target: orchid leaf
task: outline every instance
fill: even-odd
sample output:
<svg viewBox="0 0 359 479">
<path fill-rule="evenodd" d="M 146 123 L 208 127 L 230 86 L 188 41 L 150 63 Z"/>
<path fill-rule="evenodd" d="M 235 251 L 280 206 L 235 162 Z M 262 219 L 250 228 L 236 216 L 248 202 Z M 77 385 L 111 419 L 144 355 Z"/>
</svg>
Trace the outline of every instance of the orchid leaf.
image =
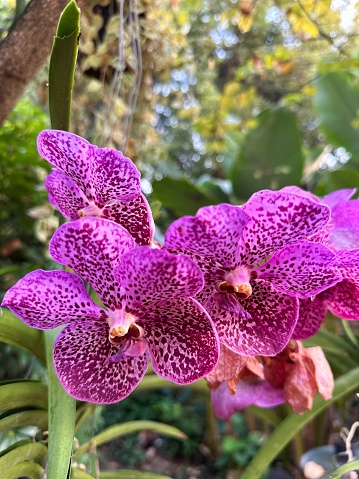
<svg viewBox="0 0 359 479">
<path fill-rule="evenodd" d="M 275 458 L 287 445 L 303 427 L 331 404 L 350 393 L 358 389 L 359 385 L 359 366 L 336 380 L 332 398 L 326 401 L 318 396 L 315 399 L 312 409 L 300 416 L 295 413 L 292 413 L 284 419 L 278 427 L 274 431 L 267 441 L 256 454 L 245 470 L 240 476 L 240 479 L 260 479 Z"/>
<path fill-rule="evenodd" d="M 43 332 L 30 327 L 25 324 L 7 309 L 2 309 L 2 313 L 0 317 L 0 341 L 17 346 L 28 351 L 34 355 L 45 365 L 45 349 Z"/>
<path fill-rule="evenodd" d="M 0 458 L 0 471 L 5 471 L 9 469 L 15 465 L 23 462 L 29 460 L 35 461 L 37 463 L 42 464 L 44 459 L 47 454 L 47 447 L 41 443 L 32 442 L 15 448 Z"/>
<path fill-rule="evenodd" d="M 171 477 L 160 474 L 145 471 L 125 470 L 118 470 L 116 471 L 105 471 L 100 474 L 100 479 L 171 479 Z"/>
<path fill-rule="evenodd" d="M 24 426 L 29 426 L 29 425 L 38 427 L 42 432 L 48 428 L 48 415 L 47 411 L 37 410 L 29 410 L 15 413 L 0 419 L 0 432 L 13 430 L 11 429 Z"/>
<path fill-rule="evenodd" d="M 71 103 L 75 69 L 78 47 L 78 40 L 80 32 L 79 19 L 80 21 L 80 12 L 75 1 L 71 1 L 64 10 L 60 18 L 57 30 L 57 34 L 54 40 L 50 61 L 49 72 L 49 101 L 51 124 L 53 129 L 68 130 L 69 128 Z"/>
<path fill-rule="evenodd" d="M 334 471 L 327 476 L 326 475 L 326 479 L 338 479 L 342 477 L 345 474 L 352 471 L 356 471 L 359 470 L 359 460 L 354 460 L 356 461 L 350 461 L 339 467 Z"/>
<path fill-rule="evenodd" d="M 44 470 L 42 466 L 35 462 L 25 461 L 14 465 L 5 471 L 2 471 L 2 479 L 16 479 L 20 477 L 25 477 L 31 479 L 42 479 L 44 476 Z"/>
<path fill-rule="evenodd" d="M 122 436 L 136 432 L 147 430 L 154 431 L 161 434 L 183 440 L 187 437 L 182 431 L 172 426 L 153 421 L 141 420 L 143 421 L 131 421 L 126 423 L 113 426 L 106 429 L 81 446 L 74 452 L 75 456 L 88 452 L 93 444 L 100 445 Z"/>
<path fill-rule="evenodd" d="M 35 381 L 23 381 L 19 382 L 17 381 L 6 384 L 0 384 L 0 412 L 9 411 L 9 410 L 33 407 L 46 410 L 47 408 L 47 386 Z"/>
<path fill-rule="evenodd" d="M 96 479 L 94 476 L 76 467 L 72 467 L 71 470 L 71 479 Z"/>
</svg>

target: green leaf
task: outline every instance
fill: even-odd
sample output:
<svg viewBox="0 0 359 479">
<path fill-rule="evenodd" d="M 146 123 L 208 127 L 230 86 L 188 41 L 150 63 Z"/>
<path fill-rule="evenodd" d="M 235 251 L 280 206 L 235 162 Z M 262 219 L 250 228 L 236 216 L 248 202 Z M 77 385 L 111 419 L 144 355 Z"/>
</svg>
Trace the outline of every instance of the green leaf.
<svg viewBox="0 0 359 479">
<path fill-rule="evenodd" d="M 16 409 L 34 407 L 40 409 L 47 409 L 47 386 L 38 382 L 32 381 L 22 381 L 13 383 L 0 385 L 0 412 Z"/>
<path fill-rule="evenodd" d="M 331 404 L 346 395 L 358 389 L 359 385 L 359 366 L 346 374 L 340 377 L 336 380 L 332 398 L 326 401 L 319 396 L 316 397 L 311 411 L 309 411 L 300 416 L 296 413 L 292 413 L 284 419 L 278 427 L 274 431 L 265 444 L 256 454 L 245 470 L 240 476 L 240 479 L 260 479 L 277 455 L 281 452 L 292 439 L 303 427 Z"/>
<path fill-rule="evenodd" d="M 345 474 L 352 471 L 356 471 L 359 470 L 359 460 L 355 460 L 355 461 L 348 462 L 345 464 L 339 467 L 334 471 L 327 476 L 327 479 L 338 479 L 342 477 Z"/>
<path fill-rule="evenodd" d="M 316 86 L 315 106 L 318 117 L 320 121 L 320 127 L 325 134 L 328 140 L 335 146 L 343 146 L 354 155 L 350 161 L 359 164 L 359 126 L 358 122 L 359 102 L 359 87 L 352 83 L 349 75 L 342 72 L 333 72 L 321 77 L 315 84 Z"/>
<path fill-rule="evenodd" d="M 142 420 L 137 421 L 132 421 L 125 423 L 112 426 L 106 429 L 81 446 L 74 452 L 75 456 L 85 453 L 91 448 L 92 444 L 100 445 L 122 436 L 144 430 L 154 431 L 161 434 L 183 440 L 186 439 L 186 435 L 182 431 L 172 426 L 154 421 Z"/>
<path fill-rule="evenodd" d="M 49 448 L 47 470 L 47 479 L 67 479 L 67 476 L 70 464 L 72 452 L 74 433 L 76 410 L 76 402 L 74 398 L 68 395 L 60 383 L 55 372 L 52 362 L 52 357 L 54 342 L 59 332 L 59 327 L 55 330 L 46 331 L 46 347 L 48 370 L 49 405 L 48 403 L 49 417 Z"/>
<path fill-rule="evenodd" d="M 71 479 L 96 479 L 94 476 L 76 467 L 72 467 L 71 470 Z"/>
<path fill-rule="evenodd" d="M 44 444 L 32 442 L 15 448 L 0 458 L 0 471 L 5 471 L 9 469 L 15 465 L 28 460 L 32 460 L 40 464 L 42 463 L 44 459 L 47 454 L 47 448 Z"/>
<path fill-rule="evenodd" d="M 74 78 L 74 74 L 78 48 L 78 40 L 80 32 L 80 11 L 77 6 L 75 1 L 71 1 L 64 10 L 60 18 L 57 30 L 57 34 L 54 40 L 50 61 L 49 72 L 49 103 L 51 124 L 53 129 L 69 130 L 72 93 Z"/>
<path fill-rule="evenodd" d="M 8 310 L 6 309 L 1 309 L 2 313 L 0 317 L 0 341 L 20 347 L 27 350 L 34 355 L 45 365 L 45 348 L 43 332 L 39 330 L 29 327 Z"/>
<path fill-rule="evenodd" d="M 301 180 L 304 162 L 300 133 L 295 115 L 289 110 L 285 108 L 279 108 L 262 112 L 258 117 L 258 126 L 249 132 L 243 142 L 238 155 L 234 162 L 229 176 L 233 184 L 233 190 L 237 197 L 243 199 L 247 198 L 257 191 L 264 189 L 279 189 L 287 185 L 298 185 Z"/>
<path fill-rule="evenodd" d="M 13 466 L 6 470 L 7 471 L 2 471 L 1 479 L 17 479 L 20 477 L 24 477 L 32 479 L 42 479 L 44 476 L 44 471 L 43 467 L 39 464 L 35 462 L 24 461 Z"/>
<path fill-rule="evenodd" d="M 22 411 L 5 417 L 0 420 L 0 432 L 9 431 L 15 428 L 25 426 L 34 426 L 38 427 L 42 431 L 48 429 L 48 415 L 47 411 L 29 410 L 31 411 Z"/>
<path fill-rule="evenodd" d="M 196 186 L 185 179 L 177 179 L 166 177 L 161 180 L 153 183 L 153 196 L 178 217 L 186 215 L 195 215 L 199 208 L 213 204 L 218 204 L 220 201 L 214 196 L 202 191 Z"/>
<path fill-rule="evenodd" d="M 105 471 L 100 473 L 100 479 L 171 479 L 171 477 L 160 474 L 149 472 L 129 470 L 118 470 L 116 471 Z"/>
<path fill-rule="evenodd" d="M 352 169 L 343 168 L 332 172 L 326 172 L 321 175 L 321 179 L 317 188 L 317 191 L 321 196 L 337 190 L 339 189 L 356 187 L 359 188 L 359 171 Z"/>
</svg>

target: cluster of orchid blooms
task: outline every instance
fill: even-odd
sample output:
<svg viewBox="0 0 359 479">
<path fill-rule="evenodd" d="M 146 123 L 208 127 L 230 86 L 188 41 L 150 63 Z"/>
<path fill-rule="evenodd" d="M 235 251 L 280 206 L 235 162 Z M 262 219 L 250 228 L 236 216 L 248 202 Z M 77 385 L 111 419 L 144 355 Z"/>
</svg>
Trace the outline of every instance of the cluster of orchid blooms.
<svg viewBox="0 0 359 479">
<path fill-rule="evenodd" d="M 58 335 L 54 348 L 54 364 L 58 377 L 68 393 L 80 400 L 98 403 L 114 403 L 127 397 L 144 377 L 150 361 L 156 374 L 170 381 L 184 385 L 205 377 L 211 390 L 214 409 L 219 417 L 227 418 L 236 410 L 251 404 L 266 407 L 288 402 L 299 414 L 310 408 L 315 394 L 319 392 L 326 399 L 332 396 L 333 375 L 320 347 L 304 348 L 300 341 L 315 334 L 329 311 L 343 319 L 359 320 L 359 200 L 350 200 L 356 190 L 339 190 L 321 199 L 296 187 L 287 187 L 277 191 L 264 190 L 256 193 L 243 205 L 220 204 L 201 208 L 195 216 L 185 216 L 173 222 L 165 233 L 163 246 L 154 240 L 154 224 L 148 202 L 141 192 L 140 175 L 133 162 L 114 149 L 100 148 L 73 134 L 62 131 L 46 130 L 38 136 L 38 151 L 54 168 L 46 182 L 50 200 L 69 221 L 58 228 L 49 245 L 51 258 L 67 268 L 49 271 L 38 270 L 28 274 L 6 293 L 3 304 L 29 326 L 46 330 L 66 324 Z"/>
</svg>

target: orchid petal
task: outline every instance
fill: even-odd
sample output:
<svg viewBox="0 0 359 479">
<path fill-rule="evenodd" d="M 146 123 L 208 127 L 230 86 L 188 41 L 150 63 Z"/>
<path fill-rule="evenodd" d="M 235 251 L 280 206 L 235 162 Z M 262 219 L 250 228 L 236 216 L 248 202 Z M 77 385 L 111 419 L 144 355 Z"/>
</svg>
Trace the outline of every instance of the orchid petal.
<svg viewBox="0 0 359 479">
<path fill-rule="evenodd" d="M 91 190 L 92 197 L 95 198 L 97 204 L 103 207 L 110 201 L 118 199 L 122 200 L 127 200 L 139 195 L 141 193 L 140 178 L 140 173 L 132 161 L 128 158 L 124 157 L 122 153 L 114 149 L 94 147 L 93 156 L 92 160 L 90 164 Z"/>
<path fill-rule="evenodd" d="M 352 320 L 359 320 L 359 281 L 358 284 L 347 279 L 345 279 L 323 293 L 329 310 L 336 316 L 343 319 Z"/>
<path fill-rule="evenodd" d="M 310 243 L 303 241 L 289 246 L 275 253 L 270 261 L 255 270 L 258 277 L 271 283 L 276 290 L 302 298 L 311 297 L 332 286 L 342 279 L 341 275 L 329 266 L 336 255 L 322 244 L 318 243 Z"/>
<path fill-rule="evenodd" d="M 54 352 L 54 365 L 60 381 L 67 392 L 74 397 L 82 401 L 87 401 L 99 404 L 110 404 L 120 401 L 129 395 L 141 380 L 147 369 L 149 359 L 147 351 L 143 356 L 127 358 L 115 363 L 109 359 L 118 352 L 118 349 L 109 342 L 108 337 L 109 328 L 106 322 L 89 322 L 83 323 L 73 323 L 65 327 L 60 333 L 55 343 Z"/>
<path fill-rule="evenodd" d="M 350 199 L 356 192 L 356 188 L 351 188 L 353 189 L 341 189 L 328 194 L 324 196 L 321 200 L 324 204 L 328 205 L 331 209 L 333 209 L 339 204 Z"/>
<path fill-rule="evenodd" d="M 70 177 L 85 194 L 90 185 L 90 174 L 89 167 L 94 147 L 86 140 L 74 134 L 68 132 L 57 130 L 44 130 L 38 135 L 37 144 L 39 154 L 47 160 L 50 164 Z"/>
<path fill-rule="evenodd" d="M 343 274 L 344 276 L 345 274 L 345 269 L 348 268 L 352 268 L 359 267 L 359 249 L 352 249 L 348 250 L 341 250 L 336 252 L 336 256 L 332 264 L 338 267 L 342 270 L 344 267 Z"/>
<path fill-rule="evenodd" d="M 254 219 L 244 228 L 240 258 L 241 264 L 248 266 L 254 266 L 265 259 L 271 254 L 277 250 L 313 235 L 326 225 L 330 217 L 330 209 L 325 205 L 320 204 L 306 197 L 282 191 L 275 191 L 263 190 L 253 195 L 242 207 L 245 212 Z"/>
<path fill-rule="evenodd" d="M 349 201 L 345 201 L 337 205 L 334 209 L 332 213 L 333 220 L 335 227 L 331 237 L 331 241 L 337 248 L 350 249 L 359 248 L 359 200 L 351 200 Z"/>
<path fill-rule="evenodd" d="M 66 218 L 73 220 L 79 219 L 78 211 L 86 207 L 89 203 L 80 190 L 70 177 L 58 170 L 54 170 L 46 179 L 45 186 L 49 193 L 49 200 L 62 214 Z"/>
<path fill-rule="evenodd" d="M 154 224 L 150 207 L 145 197 L 141 194 L 127 201 L 115 201 L 103 208 L 103 215 L 104 217 L 117 223 L 124 227 L 131 235 L 138 245 L 149 245 L 153 239 L 154 231 Z"/>
<path fill-rule="evenodd" d="M 122 255 L 134 247 L 134 241 L 127 231 L 119 225 L 103 218 L 91 217 L 84 217 L 77 221 L 62 225 L 55 233 L 49 245 L 50 253 L 54 260 L 71 268 L 91 285 L 97 293 L 104 304 L 111 308 L 119 306 L 120 286 L 114 281 L 113 270 L 118 264 Z"/>
<path fill-rule="evenodd" d="M 82 321 L 90 319 L 95 319 L 106 318 L 106 313 L 90 299 L 86 291 L 82 280 L 74 274 L 69 272 L 60 270 L 50 271 L 37 270 L 30 273 L 16 283 L 13 287 L 9 289 L 5 295 L 2 305 L 7 307 L 24 322 L 30 326 L 39 329 L 52 329 L 69 322 L 74 321 Z"/>
<path fill-rule="evenodd" d="M 220 341 L 236 353 L 248 356 L 258 355 L 267 356 L 273 356 L 277 354 L 285 347 L 292 335 L 298 316 L 298 299 L 275 291 L 270 283 L 260 280 L 251 282 L 253 293 L 247 299 L 238 301 L 240 308 L 245 311 L 243 315 L 222 309 L 217 299 L 217 293 L 213 294 L 204 305 L 216 326 Z"/>
<path fill-rule="evenodd" d="M 189 384 L 209 374 L 216 366 L 219 356 L 219 347 L 218 336 L 206 311 L 193 299 L 172 298 L 163 301 L 154 307 L 146 307 L 146 320 L 149 324 L 145 326 L 145 338 L 148 344 L 152 360 L 152 365 L 155 372 L 162 377 L 178 384 Z"/>
<path fill-rule="evenodd" d="M 202 288 L 204 283 L 202 272 L 196 263 L 190 258 L 183 254 L 174 255 L 162 249 L 152 249 L 146 246 L 142 246 L 130 251 L 122 257 L 119 266 L 115 269 L 114 274 L 116 279 L 124 288 L 132 304 L 142 304 L 164 300 L 168 298 L 193 296 Z"/>
<path fill-rule="evenodd" d="M 217 261 L 224 267 L 232 267 L 236 265 L 238 245 L 244 226 L 250 221 L 250 217 L 242 211 L 240 207 L 227 204 L 222 204 L 218 205 L 200 208 L 195 217 L 186 216 L 175 221 L 168 229 L 165 236 L 165 247 L 171 250 L 187 251 L 203 257 L 210 261 Z"/>
<path fill-rule="evenodd" d="M 303 299 L 299 301 L 299 317 L 291 339 L 298 340 L 306 339 L 314 335 L 320 328 L 326 316 L 327 310 L 326 302 L 320 294 L 314 298 Z"/>
</svg>

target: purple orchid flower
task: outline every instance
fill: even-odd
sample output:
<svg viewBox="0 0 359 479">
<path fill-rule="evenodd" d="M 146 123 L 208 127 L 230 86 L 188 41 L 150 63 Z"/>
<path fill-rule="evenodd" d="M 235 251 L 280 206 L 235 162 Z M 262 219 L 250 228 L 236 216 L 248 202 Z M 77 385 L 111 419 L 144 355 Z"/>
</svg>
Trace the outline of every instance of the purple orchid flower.
<svg viewBox="0 0 359 479">
<path fill-rule="evenodd" d="M 106 218 L 118 223 L 130 232 L 138 245 L 148 245 L 152 242 L 154 231 L 154 225 L 150 208 L 146 199 L 141 192 L 140 179 L 140 174 L 133 162 L 117 150 L 106 148 L 99 148 L 76 135 L 64 131 L 52 130 L 43 130 L 38 137 L 38 151 L 48 162 L 56 168 L 47 178 L 45 185 L 48 190 L 50 202 L 68 219 L 75 220 L 84 216 L 93 216 Z"/>
<path fill-rule="evenodd" d="M 127 397 L 141 380 L 151 359 L 155 372 L 166 379 L 179 384 L 187 384 L 197 380 L 212 371 L 218 361 L 219 345 L 217 334 L 207 313 L 199 303 L 191 298 L 203 287 L 203 275 L 195 262 L 185 255 L 173 255 L 163 249 L 152 249 L 148 246 L 134 247 L 134 240 L 120 225 L 101 218 L 85 217 L 77 221 L 65 224 L 57 230 L 50 244 L 50 252 L 55 260 L 70 267 L 93 287 L 105 307 L 100 307 L 87 295 L 83 282 L 77 275 L 66 271 L 35 271 L 26 276 L 7 292 L 3 304 L 30 326 L 42 329 L 51 329 L 66 323 L 55 342 L 54 363 L 57 374 L 65 389 L 77 399 L 103 404 L 115 403 Z"/>
<path fill-rule="evenodd" d="M 281 351 L 290 339 L 298 318 L 298 298 L 306 298 L 318 293 L 338 282 L 342 278 L 329 266 L 335 254 L 323 245 L 306 242 L 305 239 L 321 230 L 329 220 L 330 212 L 328 207 L 298 195 L 286 192 L 262 191 L 254 195 L 243 207 L 224 204 L 201 208 L 195 217 L 184 217 L 172 223 L 165 236 L 165 247 L 173 252 L 184 252 L 196 260 L 204 273 L 205 287 L 197 296 L 215 322 L 221 342 L 237 354 L 272 356 Z"/>
</svg>

